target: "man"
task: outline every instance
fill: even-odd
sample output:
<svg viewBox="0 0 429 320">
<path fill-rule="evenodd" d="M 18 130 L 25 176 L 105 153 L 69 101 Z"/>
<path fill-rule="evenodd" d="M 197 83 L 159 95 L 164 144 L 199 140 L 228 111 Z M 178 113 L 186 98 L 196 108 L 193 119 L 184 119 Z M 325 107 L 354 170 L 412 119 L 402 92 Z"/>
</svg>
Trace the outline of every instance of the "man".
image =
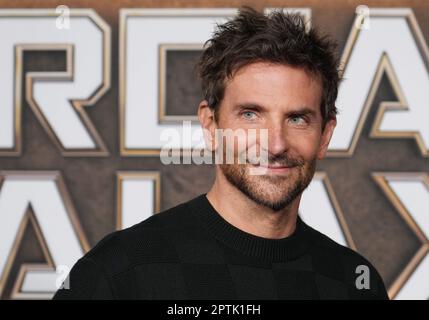
<svg viewBox="0 0 429 320">
<path fill-rule="evenodd" d="M 239 148 L 220 148 L 216 140 L 217 130 L 255 129 L 260 135 L 266 128 L 267 142 L 264 146 L 260 137 L 252 141 L 267 153 L 267 161 L 251 159 L 243 163 L 217 163 L 215 183 L 208 192 L 168 210 L 154 215 L 131 228 L 108 235 L 80 260 L 76 264 L 71 271 L 68 283 L 70 288 L 61 289 L 55 294 L 56 299 L 330 299 L 388 299 L 385 287 L 379 274 L 369 261 L 349 248 L 342 246 L 305 224 L 297 214 L 302 192 L 309 184 L 314 174 L 317 160 L 325 156 L 336 122 L 336 100 L 339 80 L 338 63 L 333 42 L 312 29 L 307 32 L 305 24 L 299 15 L 280 12 L 265 15 L 244 7 L 235 18 L 220 26 L 206 45 L 198 64 L 205 100 L 199 104 L 198 117 L 207 135 L 207 146 L 224 154 L 232 149 L 234 160 L 238 160 L 241 152 Z M 264 169 L 257 175 L 253 169 Z"/>
</svg>

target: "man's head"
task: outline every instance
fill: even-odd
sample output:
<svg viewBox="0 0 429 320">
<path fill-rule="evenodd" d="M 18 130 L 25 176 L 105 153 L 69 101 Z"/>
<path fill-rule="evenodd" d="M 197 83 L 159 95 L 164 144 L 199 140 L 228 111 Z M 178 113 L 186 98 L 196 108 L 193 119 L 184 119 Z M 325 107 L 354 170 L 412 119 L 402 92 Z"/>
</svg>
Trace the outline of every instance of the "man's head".
<svg viewBox="0 0 429 320">
<path fill-rule="evenodd" d="M 337 110 L 335 106 L 339 81 L 338 60 L 335 54 L 335 46 L 327 37 L 322 37 L 313 29 L 307 30 L 302 17 L 297 14 L 286 14 L 278 10 L 267 16 L 245 7 L 233 20 L 219 26 L 212 39 L 207 42 L 198 65 L 205 100 L 200 103 L 199 116 L 202 126 L 215 136 L 215 129 L 268 129 L 268 143 L 265 147 L 268 155 L 268 167 L 265 175 L 251 175 L 252 164 L 220 164 L 218 174 L 222 174 L 226 180 L 255 202 L 277 211 L 291 204 L 309 184 L 314 174 L 317 159 L 323 159 L 336 122 Z M 242 151 L 238 149 L 233 149 L 234 154 L 237 159 Z M 261 143 L 257 138 L 255 144 Z"/>
</svg>

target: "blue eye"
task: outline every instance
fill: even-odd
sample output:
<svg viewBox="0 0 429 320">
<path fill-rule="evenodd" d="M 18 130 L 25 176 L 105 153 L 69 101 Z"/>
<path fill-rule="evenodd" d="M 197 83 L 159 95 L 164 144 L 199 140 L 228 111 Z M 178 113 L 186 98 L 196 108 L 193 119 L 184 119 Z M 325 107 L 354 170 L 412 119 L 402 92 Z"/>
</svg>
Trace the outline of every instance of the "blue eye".
<svg viewBox="0 0 429 320">
<path fill-rule="evenodd" d="M 256 118 L 256 114 L 254 112 L 250 111 L 246 111 L 242 113 L 243 117 L 248 120 L 252 120 L 255 116 Z"/>
<path fill-rule="evenodd" d="M 302 121 L 306 121 L 305 120 L 303 116 L 301 116 L 297 115 L 299 116 L 294 116 L 290 118 L 293 124 L 299 124 L 301 123 L 300 120 Z"/>
</svg>

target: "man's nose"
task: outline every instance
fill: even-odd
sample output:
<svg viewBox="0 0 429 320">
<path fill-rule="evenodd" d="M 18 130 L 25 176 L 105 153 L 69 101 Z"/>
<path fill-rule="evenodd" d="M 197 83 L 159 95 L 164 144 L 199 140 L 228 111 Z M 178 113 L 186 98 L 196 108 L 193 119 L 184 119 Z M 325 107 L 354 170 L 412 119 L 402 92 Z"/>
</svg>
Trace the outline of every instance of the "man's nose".
<svg viewBox="0 0 429 320">
<path fill-rule="evenodd" d="M 278 120 L 272 122 L 268 128 L 268 153 L 274 155 L 280 155 L 284 153 L 288 150 L 289 146 L 287 136 L 286 128 L 284 124 Z"/>
</svg>

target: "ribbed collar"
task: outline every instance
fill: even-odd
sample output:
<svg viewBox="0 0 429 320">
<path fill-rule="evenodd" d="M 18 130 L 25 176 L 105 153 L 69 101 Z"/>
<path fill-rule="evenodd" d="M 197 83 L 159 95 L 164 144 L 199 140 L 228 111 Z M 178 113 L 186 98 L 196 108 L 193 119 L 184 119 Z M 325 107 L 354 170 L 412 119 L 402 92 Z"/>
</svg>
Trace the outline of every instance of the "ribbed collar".
<svg viewBox="0 0 429 320">
<path fill-rule="evenodd" d="M 186 203 L 191 212 L 196 215 L 214 237 L 226 245 L 247 255 L 275 262 L 287 261 L 295 259 L 305 253 L 311 244 L 311 228 L 303 222 L 298 215 L 295 231 L 290 236 L 279 239 L 269 239 L 253 235 L 242 230 L 234 226 L 224 219 L 213 207 L 204 193 Z"/>
</svg>

